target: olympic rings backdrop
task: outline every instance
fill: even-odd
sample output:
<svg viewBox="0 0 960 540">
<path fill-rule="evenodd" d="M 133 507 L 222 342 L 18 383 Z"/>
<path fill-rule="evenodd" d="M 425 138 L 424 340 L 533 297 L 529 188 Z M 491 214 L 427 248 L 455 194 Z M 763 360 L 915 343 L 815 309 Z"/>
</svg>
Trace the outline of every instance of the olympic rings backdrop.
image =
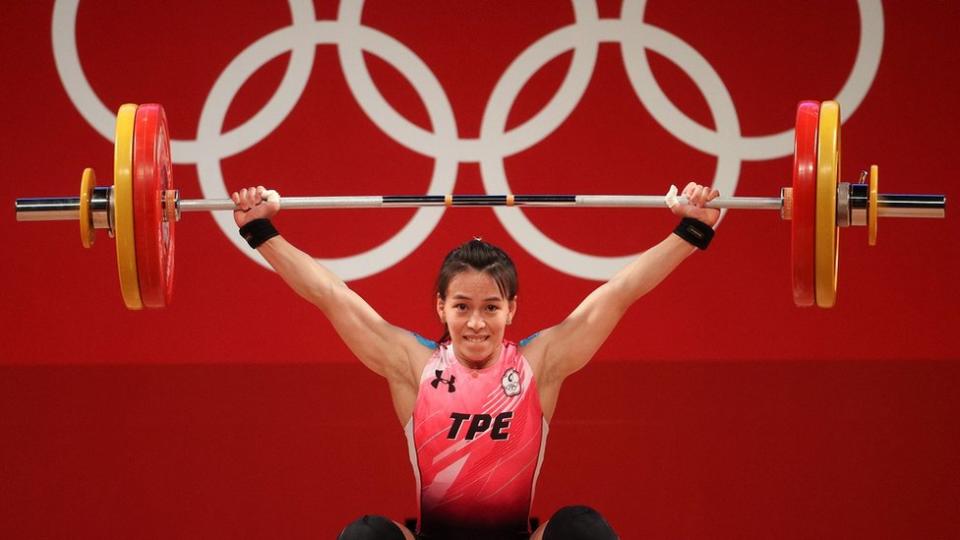
<svg viewBox="0 0 960 540">
<path fill-rule="evenodd" d="M 111 183 L 115 111 L 123 102 L 164 104 L 173 138 L 174 180 L 184 198 L 216 198 L 258 183 L 291 195 L 527 193 L 660 193 L 693 179 L 716 186 L 724 195 L 775 196 L 791 182 L 794 111 L 800 99 L 837 99 L 841 104 L 844 181 L 877 162 L 882 192 L 943 193 L 956 202 L 955 141 L 960 120 L 956 2 L 715 2 L 639 0 L 500 2 L 455 1 L 85 2 L 4 2 L 3 37 L 2 223 L 7 244 L 2 309 L 3 429 L 16 440 L 0 466 L 36 498 L 63 485 L 42 451 L 53 448 L 47 429 L 72 423 L 61 415 L 93 395 L 113 396 L 84 414 L 112 414 L 119 384 L 158 399 L 154 380 L 174 394 L 145 409 L 153 427 L 231 403 L 240 408 L 233 425 L 274 425 L 274 416 L 294 415 L 284 430 L 313 430 L 300 405 L 357 419 L 349 400 L 370 399 L 363 421 L 382 427 L 392 447 L 375 456 L 383 480 L 337 487 L 337 501 L 308 499 L 321 489 L 271 470 L 266 499 L 290 489 L 305 497 L 287 530 L 243 522 L 260 503 L 236 494 L 246 483 L 194 486 L 198 497 L 224 498 L 248 533 L 328 534 L 352 512 L 412 512 L 413 495 L 383 384 L 361 370 L 318 311 L 297 298 L 239 238 L 230 213 L 185 214 L 177 226 L 174 304 L 164 310 L 129 312 L 120 299 L 113 243 L 102 230 L 92 251 L 81 248 L 75 223 L 16 223 L 14 198 L 76 194 L 83 167 L 94 167 L 102 183 Z M 740 400 L 766 387 L 759 404 L 739 401 L 747 410 L 784 402 L 795 388 L 831 393 L 816 382 L 832 374 L 845 381 L 843 403 L 869 403 L 868 411 L 831 425 L 863 436 L 846 449 L 855 461 L 880 425 L 916 428 L 903 472 L 936 501 L 898 499 L 902 485 L 873 486 L 873 468 L 845 484 L 844 501 L 879 491 L 890 497 L 823 518 L 824 531 L 911 531 L 906 509 L 881 525 L 863 525 L 889 503 L 908 507 L 933 535 L 958 533 L 958 399 L 947 388 L 960 381 L 957 346 L 960 257 L 953 207 L 945 220 L 881 220 L 878 247 L 868 248 L 865 228 L 841 230 L 838 306 L 831 310 L 794 308 L 790 288 L 790 228 L 774 211 L 726 212 L 710 250 L 697 254 L 632 308 L 579 383 L 572 381 L 557 419 L 589 405 L 599 385 L 628 397 L 646 389 L 649 410 L 630 413 L 632 402 L 607 404 L 621 410 L 620 422 L 663 427 L 683 420 L 669 405 L 678 393 L 695 392 L 682 366 L 697 366 L 697 380 L 715 379 Z M 508 337 L 516 340 L 560 320 L 594 287 L 671 230 L 676 220 L 667 210 L 503 209 L 282 211 L 275 222 L 287 238 L 341 275 L 389 321 L 428 336 L 438 335 L 432 283 L 445 252 L 475 235 L 503 246 L 520 268 L 520 310 Z M 753 516 L 743 483 L 736 491 L 743 499 L 704 492 L 702 473 L 654 475 L 625 441 L 604 466 L 640 469 L 629 481 L 647 485 L 590 491 L 601 471 L 584 469 L 577 489 L 605 501 L 624 532 L 670 536 L 679 521 L 688 527 L 681 536 L 768 536 L 778 521 L 803 522 L 804 510 Z M 130 535 L 138 518 L 174 535 L 210 531 L 196 512 L 180 530 L 157 515 L 180 513 L 177 487 L 165 486 L 147 496 L 159 513 L 132 509 L 98 491 L 124 514 L 117 529 L 84 528 L 74 513 L 43 528 L 34 517 L 3 515 L 0 526 L 32 536 L 64 526 Z M 767 428 L 799 446 L 765 446 L 760 469 L 742 473 L 762 485 L 779 452 L 800 460 L 832 439 L 817 413 L 791 409 Z M 247 464 L 277 456 L 297 471 L 311 470 L 310 452 L 325 452 L 324 470 L 370 453 L 369 444 L 314 432 L 299 456 L 244 454 Z M 665 485 L 677 486 L 677 513 L 640 525 L 622 522 L 635 513 L 631 497 L 657 505 Z M 567 485 L 547 459 L 542 515 L 566 501 Z M 108 467 L 95 434 L 80 437 L 88 453 L 70 467 Z M 189 465 L 205 471 L 221 450 L 238 453 L 240 445 L 204 447 Z M 560 433 L 551 444 L 559 464 L 583 441 Z M 21 491 L 0 489 L 4 508 L 33 508 Z M 889 449 L 865 460 L 879 470 L 903 455 Z M 733 412 L 725 425 L 742 436 L 755 422 Z M 294 405 L 275 404 L 292 386 L 310 397 Z M 325 400 L 302 380 L 322 371 Z M 127 462 L 119 471 L 131 478 L 158 478 Z M 695 510 L 737 518 L 687 521 Z M 798 500 L 826 486 L 815 481 L 798 487 Z M 104 428 L 116 445 L 131 444 L 122 430 Z M 888 406 L 903 413 L 900 424 L 876 411 Z M 704 449 L 682 454 L 706 469 Z M 86 497 L 79 511 L 96 515 L 97 500 Z M 188 475 L 180 464 L 164 461 L 163 472 Z M 799 476 L 825 465 L 816 458 Z M 743 480 L 732 472 L 717 483 Z M 83 480 L 62 481 L 80 491 Z"/>
</svg>

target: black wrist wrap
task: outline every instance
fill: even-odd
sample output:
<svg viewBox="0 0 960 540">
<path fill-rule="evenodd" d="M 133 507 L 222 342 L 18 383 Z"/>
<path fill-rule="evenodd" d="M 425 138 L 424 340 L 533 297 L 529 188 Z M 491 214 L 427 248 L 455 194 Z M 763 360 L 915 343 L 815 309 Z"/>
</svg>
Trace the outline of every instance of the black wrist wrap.
<svg viewBox="0 0 960 540">
<path fill-rule="evenodd" d="M 269 219 L 262 218 L 251 221 L 240 228 L 239 233 L 247 242 L 251 248 L 256 249 L 269 239 L 279 235 L 279 233 Z"/>
<path fill-rule="evenodd" d="M 691 218 L 683 218 L 680 223 L 673 232 L 678 236 L 694 246 L 701 250 L 706 250 L 715 234 L 713 228 L 698 220 Z"/>
</svg>

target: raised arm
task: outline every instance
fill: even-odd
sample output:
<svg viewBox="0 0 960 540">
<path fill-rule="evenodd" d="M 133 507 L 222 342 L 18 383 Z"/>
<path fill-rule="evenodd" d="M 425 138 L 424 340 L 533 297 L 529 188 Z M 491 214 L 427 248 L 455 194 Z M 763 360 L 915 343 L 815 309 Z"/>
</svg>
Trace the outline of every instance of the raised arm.
<svg viewBox="0 0 960 540">
<path fill-rule="evenodd" d="M 676 234 L 671 234 L 658 244 L 645 251 L 608 281 L 593 291 L 560 323 L 544 331 L 528 345 L 524 353 L 531 361 L 539 364 L 538 384 L 547 387 L 554 386 L 558 388 L 564 378 L 586 365 L 610 334 L 630 306 L 666 278 L 679 264 L 697 250 L 693 245 Z M 706 202 L 720 196 L 716 190 L 691 183 L 686 186 L 682 194 L 688 198 L 689 203 L 672 206 L 671 210 L 678 216 L 695 219 L 711 228 L 719 218 L 719 210 L 703 208 Z"/>
<path fill-rule="evenodd" d="M 345 282 L 309 255 L 294 246 L 281 236 L 276 234 L 256 248 L 280 276 L 298 295 L 320 308 L 345 343 L 364 365 L 388 379 L 394 396 L 394 402 L 403 421 L 407 390 L 412 391 L 414 398 L 419 378 L 419 370 L 431 353 L 412 334 L 387 322 L 361 297 L 347 286 Z M 244 189 L 231 195 L 238 208 L 233 214 L 237 225 L 248 229 L 267 224 L 260 220 L 269 219 L 280 210 L 279 196 L 261 187 Z M 412 398 L 408 404 L 412 411 Z"/>
</svg>

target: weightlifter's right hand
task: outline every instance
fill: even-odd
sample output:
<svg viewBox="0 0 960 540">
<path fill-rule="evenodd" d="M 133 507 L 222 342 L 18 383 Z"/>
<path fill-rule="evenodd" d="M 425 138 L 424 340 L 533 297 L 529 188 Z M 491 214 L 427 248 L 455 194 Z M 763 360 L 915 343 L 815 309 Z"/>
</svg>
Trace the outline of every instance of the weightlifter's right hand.
<svg viewBox="0 0 960 540">
<path fill-rule="evenodd" d="M 237 207 L 233 213 L 236 224 L 240 227 L 256 219 L 271 218 L 280 211 L 280 196 L 278 192 L 266 189 L 262 186 L 245 188 L 231 194 L 231 198 Z"/>
</svg>

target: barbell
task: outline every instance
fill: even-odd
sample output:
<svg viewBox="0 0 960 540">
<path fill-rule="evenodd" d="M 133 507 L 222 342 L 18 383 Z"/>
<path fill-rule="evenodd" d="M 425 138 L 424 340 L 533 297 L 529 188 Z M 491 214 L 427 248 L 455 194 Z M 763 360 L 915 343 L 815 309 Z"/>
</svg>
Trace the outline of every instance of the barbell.
<svg viewBox="0 0 960 540">
<path fill-rule="evenodd" d="M 98 187 L 93 169 L 83 170 L 79 197 L 17 198 L 15 205 L 17 221 L 79 220 L 81 243 L 87 249 L 94 244 L 97 229 L 106 229 L 116 240 L 117 265 L 123 302 L 131 309 L 166 307 L 173 297 L 175 223 L 187 212 L 236 209 L 231 199 L 181 199 L 173 183 L 169 133 L 163 106 L 124 104 L 118 111 L 116 124 L 113 187 Z M 712 208 L 778 210 L 782 219 L 791 221 L 792 294 L 796 306 L 832 307 L 836 300 L 840 227 L 867 226 L 869 245 L 876 244 L 878 217 L 945 218 L 946 196 L 923 194 L 882 194 L 878 192 L 878 168 L 875 164 L 854 183 L 840 182 L 840 105 L 834 101 L 803 101 L 797 106 L 792 186 L 782 188 L 779 197 L 719 197 L 706 205 Z M 446 206 L 610 207 L 664 207 L 664 196 L 626 195 L 443 195 L 282 197 L 282 209 L 363 208 Z"/>
</svg>

